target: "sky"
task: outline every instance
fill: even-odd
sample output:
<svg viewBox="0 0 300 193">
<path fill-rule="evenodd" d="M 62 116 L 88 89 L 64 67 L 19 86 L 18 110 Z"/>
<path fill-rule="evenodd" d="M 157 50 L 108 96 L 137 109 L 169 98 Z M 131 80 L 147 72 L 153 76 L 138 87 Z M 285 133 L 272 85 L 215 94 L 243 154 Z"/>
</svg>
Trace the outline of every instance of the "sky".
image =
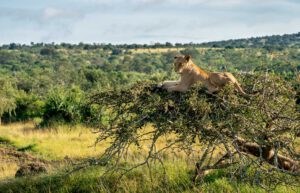
<svg viewBox="0 0 300 193">
<path fill-rule="evenodd" d="M 143 43 L 150 44 L 158 42 L 185 43 L 193 42 L 197 43 L 221 40 L 263 36 L 267 35 L 295 33 L 300 31 L 300 0 L 0 0 L 0 44 L 17 43 L 44 42 L 49 43 L 53 42 L 58 43 L 64 42 L 71 43 L 111 43 L 115 44 L 132 43 Z"/>
</svg>

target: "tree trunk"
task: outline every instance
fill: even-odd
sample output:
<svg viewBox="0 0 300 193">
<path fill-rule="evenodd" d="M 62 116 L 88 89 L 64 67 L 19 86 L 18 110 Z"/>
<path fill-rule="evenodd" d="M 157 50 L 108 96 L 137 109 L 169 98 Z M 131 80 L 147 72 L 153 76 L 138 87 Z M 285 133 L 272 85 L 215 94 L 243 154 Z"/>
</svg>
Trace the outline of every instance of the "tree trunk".
<svg viewBox="0 0 300 193">
<path fill-rule="evenodd" d="M 280 154 L 277 154 L 277 163 L 275 163 L 275 156 L 274 149 L 270 147 L 260 147 L 257 143 L 247 142 L 244 140 L 239 138 L 236 141 L 240 151 L 250 154 L 257 157 L 261 157 L 270 164 L 274 166 L 278 165 L 278 168 L 286 170 L 292 172 L 300 172 L 299 161 L 294 160 L 288 157 L 284 156 Z"/>
<path fill-rule="evenodd" d="M 271 147 L 262 147 L 260 146 L 256 143 L 250 142 L 246 142 L 244 139 L 238 138 L 235 142 L 240 151 L 254 156 L 256 157 L 260 157 L 260 156 L 269 164 L 284 170 L 295 173 L 295 174 L 299 174 L 300 170 L 299 161 L 294 160 L 288 157 L 284 156 L 280 154 L 277 154 L 277 162 L 276 164 L 274 149 Z M 233 164 L 238 164 L 238 162 L 230 163 L 222 163 L 222 160 L 223 161 L 229 157 L 230 156 L 226 153 L 223 157 L 214 164 L 213 165 L 201 167 L 201 166 L 200 162 L 196 163 L 195 173 L 193 179 L 194 184 L 199 176 L 201 179 L 205 174 L 206 169 L 207 170 L 216 169 L 226 168 Z"/>
</svg>

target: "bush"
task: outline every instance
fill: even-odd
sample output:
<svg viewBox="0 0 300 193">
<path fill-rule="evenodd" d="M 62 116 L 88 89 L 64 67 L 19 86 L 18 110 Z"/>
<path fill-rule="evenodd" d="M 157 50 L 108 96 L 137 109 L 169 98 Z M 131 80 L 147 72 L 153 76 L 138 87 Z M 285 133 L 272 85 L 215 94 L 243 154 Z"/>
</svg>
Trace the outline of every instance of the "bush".
<svg viewBox="0 0 300 193">
<path fill-rule="evenodd" d="M 7 113 L 6 119 L 8 119 L 11 121 L 22 121 L 33 120 L 33 119 L 38 117 L 42 117 L 43 113 L 44 102 L 39 99 L 41 98 L 33 94 L 27 94 L 24 92 L 19 92 L 18 96 L 16 96 L 16 107 L 13 114 L 9 115 Z"/>
<path fill-rule="evenodd" d="M 1 126 L 2 118 L 2 117 L 4 114 L 11 115 L 14 111 L 16 107 L 15 96 L 17 92 L 13 87 L 11 83 L 5 80 L 1 79 L 0 80 L 0 124 Z"/>
<path fill-rule="evenodd" d="M 53 56 L 57 53 L 56 52 L 53 48 L 44 48 L 40 50 L 40 55 L 45 56 Z"/>
<path fill-rule="evenodd" d="M 60 87 L 58 87 L 51 90 L 46 98 L 45 103 L 43 115 L 43 120 L 41 124 L 42 126 L 49 125 L 59 122 L 74 123 L 80 122 L 82 117 L 81 114 L 81 110 L 83 106 L 84 102 L 84 98 L 83 93 L 78 87 L 73 87 L 69 89 Z"/>
</svg>

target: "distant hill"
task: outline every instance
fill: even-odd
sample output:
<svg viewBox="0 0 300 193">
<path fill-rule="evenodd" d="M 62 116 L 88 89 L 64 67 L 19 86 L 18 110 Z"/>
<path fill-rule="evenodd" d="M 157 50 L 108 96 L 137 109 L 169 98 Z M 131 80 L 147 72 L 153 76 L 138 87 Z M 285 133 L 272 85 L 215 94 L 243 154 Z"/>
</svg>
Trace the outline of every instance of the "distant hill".
<svg viewBox="0 0 300 193">
<path fill-rule="evenodd" d="M 92 50 L 96 49 L 113 50 L 115 54 L 119 54 L 117 53 L 123 51 L 119 49 L 146 49 L 151 48 L 155 49 L 160 48 L 189 48 L 193 47 L 220 48 L 264 48 L 268 50 L 273 50 L 275 49 L 280 50 L 284 48 L 300 48 L 300 32 L 292 34 L 275 35 L 259 37 L 255 37 L 239 39 L 234 39 L 218 41 L 214 41 L 201 43 L 192 42 L 188 43 L 177 43 L 173 44 L 169 42 L 161 43 L 158 42 L 153 44 L 120 44 L 92 43 L 94 44 L 86 43 L 73 44 L 71 43 L 62 43 L 58 44 L 52 43 L 36 43 L 32 42 L 30 45 L 15 43 L 4 45 L 0 45 L 0 49 L 8 49 L 12 50 L 17 49 L 24 49 L 33 47 L 37 48 L 48 47 L 60 49 L 60 48 L 75 49 Z"/>
<path fill-rule="evenodd" d="M 199 46 L 204 47 L 211 47 L 232 48 L 280 48 L 278 49 L 285 47 L 294 47 L 299 48 L 300 46 L 300 32 L 292 34 L 276 35 L 259 37 L 255 37 L 240 39 L 235 39 L 220 41 L 216 41 L 198 44 Z"/>
</svg>

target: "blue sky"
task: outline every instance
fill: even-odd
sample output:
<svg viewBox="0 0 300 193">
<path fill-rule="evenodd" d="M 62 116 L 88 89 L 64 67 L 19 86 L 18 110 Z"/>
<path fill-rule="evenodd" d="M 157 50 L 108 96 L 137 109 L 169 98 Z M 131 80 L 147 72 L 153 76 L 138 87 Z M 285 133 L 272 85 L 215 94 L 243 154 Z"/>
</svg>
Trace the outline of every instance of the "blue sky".
<svg viewBox="0 0 300 193">
<path fill-rule="evenodd" d="M 175 42 L 202 42 L 258 36 L 289 33 L 295 33 L 300 31 L 300 0 L 42 0 L 0 0 L 0 44 L 6 44 L 12 42 L 22 43 L 39 42 L 65 42 L 76 43 L 81 42 L 94 43 L 134 43 Z"/>
</svg>

